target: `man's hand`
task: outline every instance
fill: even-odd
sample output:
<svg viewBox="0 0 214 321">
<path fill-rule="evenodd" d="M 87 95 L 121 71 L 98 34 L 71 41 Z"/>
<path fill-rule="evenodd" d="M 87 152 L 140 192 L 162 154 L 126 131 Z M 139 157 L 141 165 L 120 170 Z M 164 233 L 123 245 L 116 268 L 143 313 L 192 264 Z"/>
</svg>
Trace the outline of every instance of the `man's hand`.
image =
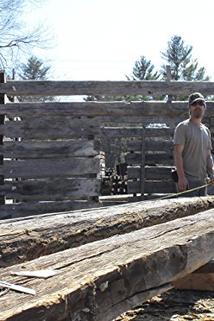
<svg viewBox="0 0 214 321">
<path fill-rule="evenodd" d="M 179 178 L 178 181 L 178 191 L 181 192 L 186 190 L 188 185 L 188 181 L 187 181 L 186 177 L 181 177 L 183 178 Z"/>
<path fill-rule="evenodd" d="M 214 175 L 212 175 L 208 180 L 208 184 L 214 185 Z"/>
</svg>

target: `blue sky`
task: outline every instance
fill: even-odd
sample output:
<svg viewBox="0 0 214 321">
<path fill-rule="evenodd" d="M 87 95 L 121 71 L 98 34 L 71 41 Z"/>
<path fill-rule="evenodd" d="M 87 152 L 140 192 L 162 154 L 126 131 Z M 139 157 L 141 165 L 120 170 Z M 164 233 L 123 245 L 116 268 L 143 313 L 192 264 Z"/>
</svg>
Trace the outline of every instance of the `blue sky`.
<svg viewBox="0 0 214 321">
<path fill-rule="evenodd" d="M 27 27 L 33 24 L 41 23 L 48 26 L 52 34 L 53 44 L 52 48 L 42 50 L 37 48 L 31 52 L 51 63 L 51 79 L 74 80 L 126 80 L 125 75 L 130 75 L 135 60 L 144 54 L 159 70 L 161 63 L 160 52 L 165 50 L 169 39 L 176 34 L 181 36 L 186 43 L 193 46 L 193 57 L 198 59 L 200 66 L 205 66 L 208 75 L 214 80 L 214 53 L 212 36 L 213 28 L 214 0 L 199 1 L 188 0 L 93 0 L 44 0 L 41 5 L 27 11 L 22 15 Z"/>
</svg>

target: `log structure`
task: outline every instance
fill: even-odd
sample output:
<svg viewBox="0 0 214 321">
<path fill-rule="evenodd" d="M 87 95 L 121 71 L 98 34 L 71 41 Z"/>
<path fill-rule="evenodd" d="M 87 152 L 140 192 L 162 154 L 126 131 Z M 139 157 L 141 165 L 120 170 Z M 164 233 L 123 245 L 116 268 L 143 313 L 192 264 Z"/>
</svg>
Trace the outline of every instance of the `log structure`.
<svg viewBox="0 0 214 321">
<path fill-rule="evenodd" d="M 36 258 L 40 256 L 52 253 L 69 248 L 75 247 L 105 238 L 118 234 L 123 234 L 156 224 L 160 224 L 166 222 L 203 211 L 214 207 L 214 197 L 205 197 L 201 198 L 189 198 L 154 201 L 147 201 L 103 208 L 62 213 L 48 214 L 30 217 L 13 219 L 0 221 L 0 267 L 4 267 Z"/>
<path fill-rule="evenodd" d="M 121 95 L 145 95 L 149 96 L 162 95 L 187 95 L 200 89 L 204 95 L 212 95 L 214 90 L 213 82 L 180 82 L 168 81 L 99 81 L 9 81 L 0 83 L 0 96 L 34 96 L 99 95 L 108 95 L 112 96 L 112 101 L 82 102 L 64 102 L 58 101 L 41 103 L 15 102 L 5 103 L 5 100 L 0 103 L 0 118 L 5 120 L 0 124 L 0 136 L 2 140 L 0 152 L 4 161 L 0 165 L 0 176 L 2 183 L 0 187 L 0 198 L 8 201 L 0 207 L 0 215 L 7 207 L 7 218 L 15 217 L 24 213 L 39 214 L 88 207 L 99 206 L 100 184 L 104 164 L 100 164 L 100 152 L 109 150 L 109 146 L 116 150 L 127 138 L 127 145 L 126 158 L 129 165 L 128 174 L 128 192 L 135 195 L 139 193 L 146 194 L 175 192 L 175 187 L 170 177 L 170 169 L 173 163 L 172 154 L 172 136 L 175 125 L 188 116 L 187 102 L 167 100 L 161 101 L 138 101 L 134 102 L 120 101 L 114 101 L 114 97 Z M 205 121 L 212 133 L 214 121 L 214 101 L 207 103 L 207 108 Z M 160 129 L 147 125 L 160 123 L 166 127 Z"/>
<path fill-rule="evenodd" d="M 35 260 L 6 268 L 0 271 L 0 279 L 6 281 L 31 288 L 36 291 L 36 295 L 32 296 L 25 294 L 11 291 L 3 292 L 0 298 L 0 321 L 26 321 L 59 320 L 110 321 L 121 313 L 147 300 L 153 296 L 163 292 L 173 287 L 172 283 L 206 264 L 213 256 L 214 232 L 214 209 L 200 213 L 124 234 L 115 236 L 49 255 L 41 257 Z M 10 275 L 11 272 L 25 270 L 36 270 L 45 268 L 57 270 L 58 274 L 45 280 Z"/>
</svg>

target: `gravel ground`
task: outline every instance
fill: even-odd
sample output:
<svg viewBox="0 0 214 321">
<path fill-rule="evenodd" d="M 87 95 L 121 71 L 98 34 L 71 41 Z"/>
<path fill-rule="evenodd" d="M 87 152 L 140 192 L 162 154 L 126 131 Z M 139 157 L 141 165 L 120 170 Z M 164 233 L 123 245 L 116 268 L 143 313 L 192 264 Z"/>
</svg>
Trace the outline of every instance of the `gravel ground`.
<svg viewBox="0 0 214 321">
<path fill-rule="evenodd" d="M 162 295 L 154 297 L 154 298 L 133 310 L 127 312 L 116 319 L 115 321 L 185 321 L 189 320 L 206 321 L 214 321 L 214 292 L 196 291 L 191 291 L 187 290 L 183 291 L 179 290 L 172 290 Z"/>
</svg>

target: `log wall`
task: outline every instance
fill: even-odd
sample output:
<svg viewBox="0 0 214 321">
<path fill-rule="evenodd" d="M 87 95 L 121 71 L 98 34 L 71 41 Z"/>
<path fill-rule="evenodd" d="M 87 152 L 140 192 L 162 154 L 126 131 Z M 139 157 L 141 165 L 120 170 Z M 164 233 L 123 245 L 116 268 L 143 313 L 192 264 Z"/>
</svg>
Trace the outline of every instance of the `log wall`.
<svg viewBox="0 0 214 321">
<path fill-rule="evenodd" d="M 0 137 L 3 137 L 3 145 L 0 145 L 0 155 L 3 155 L 4 161 L 0 168 L 0 176 L 3 180 L 0 186 L 0 195 L 2 199 L 13 200 L 19 204 L 8 204 L 8 216 L 17 209 L 26 211 L 27 203 L 30 211 L 34 207 L 33 213 L 43 213 L 50 211 L 71 209 L 73 204 L 74 208 L 88 206 L 93 206 L 99 195 L 99 183 L 100 163 L 99 152 L 105 149 L 104 146 L 99 147 L 97 140 L 103 142 L 102 137 L 106 138 L 106 145 L 110 146 L 115 143 L 115 150 L 125 136 L 129 139 L 126 158 L 129 165 L 128 171 L 129 179 L 129 193 L 166 193 L 174 191 L 174 186 L 170 178 L 170 169 L 173 163 L 172 156 L 172 136 L 174 128 L 180 121 L 188 117 L 187 101 L 145 101 L 131 102 L 121 101 L 99 102 L 63 102 L 59 101 L 47 103 L 6 103 L 2 100 L 0 107 L 0 117 L 5 120 L 0 125 Z M 61 95 L 92 95 L 101 94 L 114 96 L 142 94 L 147 95 L 187 95 L 194 91 L 200 91 L 206 96 L 214 93 L 214 83 L 210 82 L 136 81 L 113 82 L 21 81 L 9 81 L 0 85 L 0 95 L 20 96 L 36 95 L 40 96 Z M 207 107 L 205 122 L 213 133 L 214 115 L 214 101 L 209 101 Z M 151 123 L 164 123 L 167 128 L 146 128 Z"/>
</svg>

